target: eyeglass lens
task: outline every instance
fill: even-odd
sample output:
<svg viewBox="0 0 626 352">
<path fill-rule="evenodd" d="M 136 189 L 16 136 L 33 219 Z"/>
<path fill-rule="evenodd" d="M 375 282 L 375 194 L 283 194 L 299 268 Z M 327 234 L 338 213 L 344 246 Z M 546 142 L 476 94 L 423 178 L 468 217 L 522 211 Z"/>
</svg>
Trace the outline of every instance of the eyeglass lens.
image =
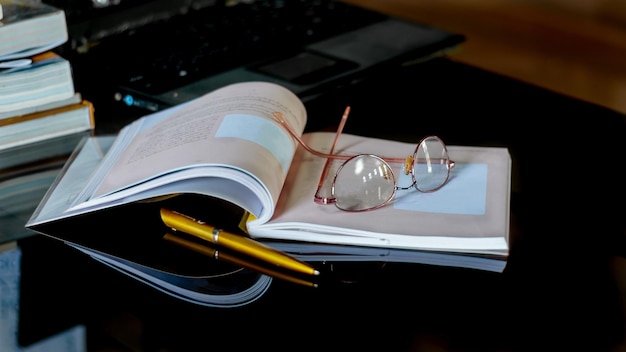
<svg viewBox="0 0 626 352">
<path fill-rule="evenodd" d="M 415 182 L 415 187 L 422 192 L 428 192 L 436 190 L 446 183 L 449 176 L 449 159 L 446 147 L 444 143 L 436 136 L 431 136 L 424 139 L 418 146 L 415 153 L 413 163 L 413 174 Z"/>
<path fill-rule="evenodd" d="M 372 155 L 358 155 L 346 161 L 337 171 L 334 181 L 332 191 L 336 200 L 336 206 L 342 210 L 357 211 L 373 209 L 386 203 L 392 199 L 395 193 L 395 187 L 396 183 L 394 174 L 388 164 L 380 158 Z"/>
</svg>

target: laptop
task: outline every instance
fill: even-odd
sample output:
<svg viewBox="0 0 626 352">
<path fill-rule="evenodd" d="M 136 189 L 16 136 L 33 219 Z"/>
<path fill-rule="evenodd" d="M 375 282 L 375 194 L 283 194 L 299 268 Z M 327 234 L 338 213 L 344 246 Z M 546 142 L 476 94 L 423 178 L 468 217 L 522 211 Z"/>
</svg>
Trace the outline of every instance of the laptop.
<svg viewBox="0 0 626 352">
<path fill-rule="evenodd" d="M 305 102 L 332 88 L 352 84 L 391 66 L 405 65 L 444 55 L 465 41 L 465 36 L 441 29 L 392 17 L 342 2 L 330 0 L 252 0 L 243 1 L 223 0 L 117 0 L 103 1 L 45 0 L 51 4 L 65 9 L 70 39 L 63 54 L 71 56 L 78 90 L 88 90 L 96 82 L 103 95 L 121 105 L 142 109 L 147 112 L 156 111 L 188 101 L 215 89 L 231 83 L 255 80 L 275 82 L 293 91 Z"/>
</svg>

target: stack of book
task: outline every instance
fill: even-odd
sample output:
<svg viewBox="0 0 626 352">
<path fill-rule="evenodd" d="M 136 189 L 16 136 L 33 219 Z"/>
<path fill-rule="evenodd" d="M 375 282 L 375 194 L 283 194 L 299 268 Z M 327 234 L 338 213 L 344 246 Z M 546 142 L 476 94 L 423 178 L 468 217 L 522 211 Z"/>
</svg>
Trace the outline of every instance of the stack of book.
<svg viewBox="0 0 626 352">
<path fill-rule="evenodd" d="M 17 239 L 34 233 L 24 228 L 26 221 L 80 140 L 93 132 L 95 125 L 92 103 L 81 98 L 81 94 L 75 90 L 71 65 L 67 60 L 53 51 L 68 40 L 68 30 L 64 11 L 37 1 L 14 0 L 1 3 L 0 32 L 0 224 L 0 243 Z"/>
</svg>

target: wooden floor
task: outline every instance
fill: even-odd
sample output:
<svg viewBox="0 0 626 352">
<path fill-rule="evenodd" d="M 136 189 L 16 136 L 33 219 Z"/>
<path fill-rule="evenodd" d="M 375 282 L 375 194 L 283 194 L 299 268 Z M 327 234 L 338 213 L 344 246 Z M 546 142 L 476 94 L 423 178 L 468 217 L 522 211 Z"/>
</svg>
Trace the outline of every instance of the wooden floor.
<svg viewBox="0 0 626 352">
<path fill-rule="evenodd" d="M 452 55 L 455 59 L 552 90 L 626 113 L 626 1 L 617 0 L 444 0 L 345 0 L 345 1 L 411 20 L 436 26 L 466 35 L 468 41 Z"/>
</svg>

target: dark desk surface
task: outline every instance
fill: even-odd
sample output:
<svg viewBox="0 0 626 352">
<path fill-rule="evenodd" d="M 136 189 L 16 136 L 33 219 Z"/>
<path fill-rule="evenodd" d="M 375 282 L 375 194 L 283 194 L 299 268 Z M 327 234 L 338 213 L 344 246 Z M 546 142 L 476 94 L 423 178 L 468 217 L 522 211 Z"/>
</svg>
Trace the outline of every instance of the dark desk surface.
<svg viewBox="0 0 626 352">
<path fill-rule="evenodd" d="M 347 132 L 410 140 L 435 133 L 449 144 L 507 146 L 513 159 L 510 259 L 504 274 L 420 265 L 387 264 L 383 269 L 351 268 L 360 280 L 351 284 L 339 284 L 313 289 L 275 281 L 265 295 L 249 306 L 233 309 L 206 308 L 178 301 L 78 254 L 50 239 L 38 235 L 21 241 L 22 261 L 19 325 L 19 341 L 25 345 L 79 324 L 85 325 L 88 351 L 178 351 L 209 350 L 221 345 L 237 351 L 245 347 L 293 350 L 326 348 L 358 350 L 455 350 L 583 350 L 606 351 L 625 346 L 625 302 L 624 271 L 626 248 L 624 220 L 624 184 L 620 166 L 624 160 L 624 115 L 447 60 L 438 60 L 396 72 L 389 72 L 353 87 L 345 87 L 308 104 L 311 130 L 335 123 L 346 105 L 353 106 Z M 78 86 L 95 103 L 99 133 L 113 131 L 126 121 L 88 86 Z"/>
</svg>

